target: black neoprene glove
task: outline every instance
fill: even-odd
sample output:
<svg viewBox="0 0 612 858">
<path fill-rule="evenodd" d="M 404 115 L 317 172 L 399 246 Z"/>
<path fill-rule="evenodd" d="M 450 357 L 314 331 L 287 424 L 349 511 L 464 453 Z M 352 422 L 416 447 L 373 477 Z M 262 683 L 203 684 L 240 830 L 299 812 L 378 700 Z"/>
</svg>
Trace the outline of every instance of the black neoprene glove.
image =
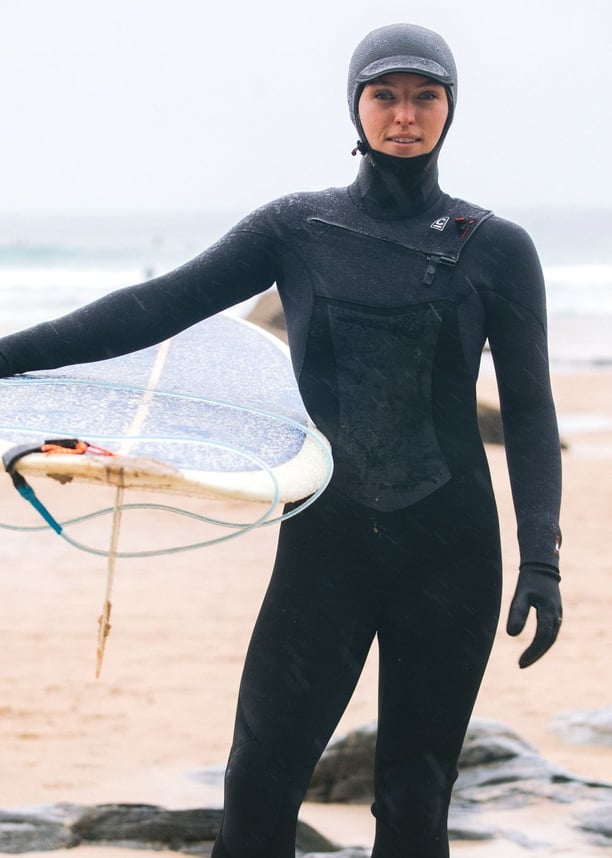
<svg viewBox="0 0 612 858">
<path fill-rule="evenodd" d="M 527 620 L 530 609 L 535 607 L 537 618 L 537 627 L 533 641 L 520 657 L 518 665 L 522 668 L 530 666 L 547 652 L 556 640 L 562 622 L 562 607 L 559 583 L 561 579 L 558 571 L 555 567 L 544 564 L 526 563 L 521 566 L 515 592 L 510 607 L 507 625 L 508 635 L 515 636 L 521 633 Z"/>
</svg>

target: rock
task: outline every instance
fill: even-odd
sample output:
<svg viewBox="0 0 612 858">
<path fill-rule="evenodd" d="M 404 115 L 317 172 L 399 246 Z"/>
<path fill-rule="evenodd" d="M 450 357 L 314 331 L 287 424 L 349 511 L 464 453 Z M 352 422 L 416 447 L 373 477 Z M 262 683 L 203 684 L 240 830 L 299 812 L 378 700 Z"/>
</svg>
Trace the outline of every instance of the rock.
<svg viewBox="0 0 612 858">
<path fill-rule="evenodd" d="M 348 733 L 346 736 L 330 742 L 316 767 L 305 800 L 316 802 L 337 802 L 370 803 L 373 799 L 373 766 L 377 727 L 376 721 Z"/>
<path fill-rule="evenodd" d="M 520 832 L 499 832 L 496 825 L 473 817 L 487 810 L 518 810 L 546 799 L 559 804 L 573 805 L 578 802 L 599 806 L 600 814 L 604 808 L 612 806 L 612 785 L 584 779 L 559 769 L 544 759 L 536 749 L 503 724 L 483 719 L 472 719 L 459 762 L 460 773 L 453 792 L 449 821 L 450 840 L 489 840 L 500 836 L 522 843 Z M 306 800 L 360 803 L 369 803 L 373 800 L 372 778 L 376 725 L 370 724 L 330 743 L 314 773 Z"/>
<path fill-rule="evenodd" d="M 496 763 L 525 755 L 530 756 L 537 755 L 537 750 L 504 724 L 491 720 L 473 718 L 470 723 L 460 756 L 459 768 L 468 768 L 490 763 Z"/>
<path fill-rule="evenodd" d="M 557 768 L 542 757 L 535 748 L 506 726 L 486 719 L 472 719 L 459 762 L 460 774 L 454 789 L 449 818 L 449 836 L 451 840 L 508 840 L 524 848 L 549 854 L 575 838 L 577 829 L 585 833 L 578 845 L 578 853 L 583 845 L 590 856 L 599 854 L 599 847 L 609 850 L 612 833 L 612 785 L 582 778 Z M 307 799 L 313 801 L 346 801 L 362 803 L 372 801 L 372 771 L 377 725 L 369 724 L 331 743 L 315 770 Z M 521 822 L 521 809 L 530 806 L 545 806 L 548 823 L 531 831 Z M 550 808 L 556 805 L 581 808 L 583 814 L 576 823 L 566 809 L 556 812 Z M 505 811 L 503 818 L 513 827 L 499 829 L 497 812 Z"/>
<path fill-rule="evenodd" d="M 113 804 L 101 805 L 87 809 L 80 817 L 74 828 L 82 841 L 159 844 L 178 851 L 195 844 L 210 843 L 217 837 L 223 812 L 219 809 L 167 810 L 161 807 L 150 805 Z M 304 822 L 299 820 L 296 843 L 301 852 L 320 851 L 330 852 L 340 848 Z"/>
<path fill-rule="evenodd" d="M 504 441 L 503 436 L 503 431 L 500 412 L 498 407 L 479 401 L 477 403 L 477 417 L 480 434 L 483 442 L 490 444 L 503 445 Z"/>
<path fill-rule="evenodd" d="M 514 781 L 524 779 L 550 779 L 555 772 L 538 754 L 536 750 L 510 729 L 501 724 L 483 719 L 473 719 L 469 728 L 459 762 L 460 775 L 456 790 L 466 790 L 474 787 Z M 315 769 L 307 795 L 307 801 L 369 803 L 373 800 L 373 766 L 377 727 L 375 722 L 355 730 L 330 743 Z"/>
<path fill-rule="evenodd" d="M 449 820 L 450 840 L 490 841 L 503 838 L 528 849 L 554 851 L 576 837 L 588 856 L 609 853 L 612 842 L 612 784 L 588 780 L 560 770 L 540 756 L 536 749 L 503 724 L 483 719 L 472 719 L 461 756 L 460 775 L 455 786 Z M 169 849 L 208 858 L 221 821 L 221 809 L 170 810 L 149 804 L 108 804 L 86 807 L 67 803 L 14 810 L 0 810 L 0 852 L 12 854 L 70 848 L 89 843 L 138 848 Z M 315 769 L 307 801 L 371 802 L 376 723 L 371 723 L 331 743 Z M 367 858 L 369 851 L 358 847 L 338 847 L 302 821 L 298 823 L 296 855 L 300 858 Z M 527 830 L 521 820 L 521 807 L 538 804 L 545 811 L 542 825 Z M 198 778 L 218 782 L 223 772 L 218 767 L 198 773 Z M 504 810 L 504 825 L 508 822 L 514 827 L 499 829 L 497 810 Z M 553 808 L 561 803 L 566 806 L 557 816 Z M 581 814 L 572 820 L 568 807 Z"/>
<path fill-rule="evenodd" d="M 222 811 L 218 809 L 210 810 L 201 809 L 169 810 L 153 805 L 123 804 L 109 804 L 87 808 L 74 826 L 74 831 L 82 841 L 159 844 L 175 849 L 195 843 L 214 840 L 219 829 Z"/>
<path fill-rule="evenodd" d="M 301 858 L 369 858 L 370 854 L 370 850 L 359 847 L 349 847 L 339 851 L 310 853 L 302 856 L 297 853 L 295 854 Z"/>
<path fill-rule="evenodd" d="M 486 802 L 495 802 L 498 806 L 513 807 L 523 806 L 544 795 L 563 802 L 572 802 L 586 789 L 612 789 L 611 785 L 592 782 L 566 772 L 550 764 L 530 745 L 514 732 L 502 724 L 484 719 L 472 719 L 459 761 L 459 776 L 453 794 L 453 805 L 465 807 Z M 377 724 L 368 724 L 330 743 L 314 771 L 307 797 L 307 801 L 332 802 L 369 803 L 373 800 L 373 782 L 372 777 Z"/>
<path fill-rule="evenodd" d="M 134 848 L 162 848 L 180 851 L 186 854 L 204 856 L 209 855 L 220 826 L 222 811 L 218 809 L 201 809 L 169 810 L 155 805 L 143 804 L 106 804 L 89 807 L 66 804 L 58 804 L 14 810 L 0 810 L 0 853 L 13 854 L 34 851 L 48 851 L 75 847 L 81 844 L 102 843 Z M 300 855 L 336 853 L 340 848 L 307 824 L 299 820 L 296 843 Z"/>
<path fill-rule="evenodd" d="M 541 795 L 542 783 L 550 783 L 559 771 L 541 757 L 536 750 L 513 731 L 502 724 L 484 719 L 472 719 L 459 761 L 459 776 L 453 792 L 453 802 L 457 805 L 466 805 L 487 801 L 508 807 L 523 806 L 531 801 L 532 785 L 537 783 L 536 792 Z"/>
<path fill-rule="evenodd" d="M 340 847 L 336 844 L 330 841 L 309 825 L 298 819 L 296 842 L 296 852 L 308 853 L 308 855 L 316 854 L 314 851 L 328 854 L 337 851 Z"/>
<path fill-rule="evenodd" d="M 550 726 L 567 741 L 578 744 L 591 744 L 612 747 L 612 707 L 606 707 L 598 709 L 580 712 L 580 711 L 564 713 L 556 717 Z"/>
<path fill-rule="evenodd" d="M 600 841 L 603 840 L 608 846 L 612 845 L 612 803 L 606 807 L 599 808 L 595 811 L 591 811 L 581 817 L 578 823 L 579 828 L 596 836 Z"/>
<path fill-rule="evenodd" d="M 449 820 L 448 827 L 448 837 L 451 842 L 464 841 L 490 841 L 494 840 L 499 836 L 499 832 L 496 826 L 477 825 L 469 822 L 458 822 L 453 825 Z"/>
<path fill-rule="evenodd" d="M 80 842 L 80 838 L 72 829 L 74 822 L 78 820 L 83 809 L 78 806 L 69 804 L 55 804 L 12 810 L 0 810 L 0 853 L 15 854 L 32 851 L 46 851 L 75 847 Z"/>
</svg>

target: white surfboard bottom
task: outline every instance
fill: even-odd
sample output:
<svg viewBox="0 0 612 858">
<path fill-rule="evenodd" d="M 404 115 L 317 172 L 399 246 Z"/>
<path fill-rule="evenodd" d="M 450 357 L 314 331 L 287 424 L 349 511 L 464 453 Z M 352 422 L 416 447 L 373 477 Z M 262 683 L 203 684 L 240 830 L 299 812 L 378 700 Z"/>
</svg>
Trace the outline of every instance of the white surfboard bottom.
<svg viewBox="0 0 612 858">
<path fill-rule="evenodd" d="M 229 499 L 269 503 L 276 501 L 284 503 L 300 500 L 311 495 L 325 485 L 331 474 L 329 444 L 325 437 L 313 427 L 309 427 L 309 432 L 300 451 L 292 460 L 270 469 L 227 472 L 210 472 L 180 469 L 157 459 L 126 455 L 105 456 L 93 454 L 80 455 L 32 453 L 19 460 L 15 469 L 25 477 L 45 476 L 65 484 L 73 480 L 212 499 Z M 0 456 L 14 446 L 13 442 L 0 440 Z"/>
</svg>

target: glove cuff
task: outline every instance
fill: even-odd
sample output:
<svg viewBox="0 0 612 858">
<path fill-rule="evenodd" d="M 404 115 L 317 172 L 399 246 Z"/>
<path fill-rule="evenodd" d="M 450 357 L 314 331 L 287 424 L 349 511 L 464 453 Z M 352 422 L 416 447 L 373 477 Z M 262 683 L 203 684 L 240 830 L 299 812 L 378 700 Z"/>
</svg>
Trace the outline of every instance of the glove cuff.
<svg viewBox="0 0 612 858">
<path fill-rule="evenodd" d="M 552 565 L 542 563 L 526 562 L 520 565 L 520 572 L 532 572 L 552 578 L 558 582 L 562 580 L 558 568 Z"/>
</svg>

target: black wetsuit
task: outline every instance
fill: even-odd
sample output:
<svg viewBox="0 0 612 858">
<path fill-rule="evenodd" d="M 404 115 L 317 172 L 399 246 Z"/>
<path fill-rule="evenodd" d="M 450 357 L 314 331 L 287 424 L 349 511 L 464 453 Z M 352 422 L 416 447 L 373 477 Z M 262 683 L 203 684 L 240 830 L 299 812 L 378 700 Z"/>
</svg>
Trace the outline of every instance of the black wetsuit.
<svg viewBox="0 0 612 858">
<path fill-rule="evenodd" d="M 501 570 L 497 516 L 486 460 L 477 425 L 475 384 L 482 350 L 488 337 L 497 372 L 522 562 L 557 566 L 560 463 L 558 438 L 548 375 L 544 292 L 540 267 L 530 239 L 521 228 L 441 193 L 436 181 L 394 205 L 366 157 L 352 187 L 283 197 L 250 215 L 203 255 L 166 276 L 110 295 L 66 317 L 0 340 L 0 375 L 100 359 L 145 347 L 276 283 L 284 305 L 295 372 L 309 413 L 332 442 L 336 468 L 331 486 L 314 506 L 282 525 L 275 568 L 246 659 L 239 700 L 234 744 L 228 767 L 224 823 L 214 858 L 293 858 L 296 815 L 312 771 L 350 697 L 374 636 L 380 645 L 380 702 L 374 813 L 377 819 L 375 858 L 440 858 L 447 855 L 446 816 L 458 755 L 493 640 L 498 618 Z"/>
</svg>

